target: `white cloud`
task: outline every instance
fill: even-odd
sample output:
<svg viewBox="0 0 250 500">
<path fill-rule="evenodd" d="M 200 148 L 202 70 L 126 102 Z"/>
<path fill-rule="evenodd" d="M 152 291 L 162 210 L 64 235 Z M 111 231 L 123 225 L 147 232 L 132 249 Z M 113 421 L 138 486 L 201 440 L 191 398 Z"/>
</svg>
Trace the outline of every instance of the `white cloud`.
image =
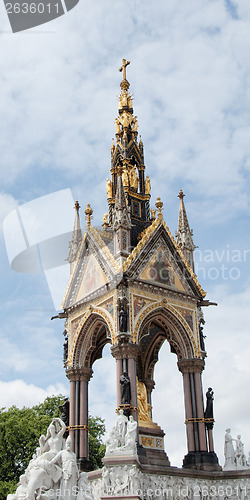
<svg viewBox="0 0 250 500">
<path fill-rule="evenodd" d="M 24 297 L 22 301 L 19 297 L 15 302 L 6 303 L 3 309 L 3 316 L 5 319 L 2 324 L 0 333 L 1 349 L 1 363 L 0 374 L 1 378 L 8 376 L 10 377 L 15 376 L 23 378 L 25 374 L 28 379 L 32 376 L 33 381 L 39 381 L 39 384 L 46 386 L 53 380 L 51 378 L 57 370 L 56 378 L 60 377 L 64 370 L 62 365 L 63 345 L 63 324 L 53 325 L 50 320 L 49 311 L 37 310 L 27 310 L 27 298 Z M 18 320 L 13 311 L 19 311 Z"/>
<path fill-rule="evenodd" d="M 8 408 L 14 405 L 21 409 L 23 406 L 30 407 L 43 402 L 46 397 L 61 394 L 66 396 L 68 391 L 68 387 L 60 383 L 53 385 L 51 385 L 44 389 L 33 384 L 29 384 L 20 379 L 19 379 L 8 382 L 0 381 L 0 407 L 4 407 Z"/>
<path fill-rule="evenodd" d="M 112 428 L 115 423 L 116 419 L 115 411 L 117 406 L 116 401 L 116 370 L 115 359 L 111 356 L 110 349 L 110 345 L 106 345 L 103 351 L 103 358 L 95 362 L 93 366 L 93 377 L 90 381 L 89 386 L 89 411 L 91 415 L 104 418 L 107 432 Z"/>
<path fill-rule="evenodd" d="M 239 20 L 234 20 L 222 1 L 199 1 L 178 5 L 174 2 L 159 2 L 155 5 L 145 1 L 143 13 L 138 3 L 127 2 L 126 6 L 119 1 L 109 10 L 104 2 L 89 6 L 87 12 L 82 2 L 69 14 L 45 27 L 56 31 L 45 34 L 21 34 L 1 39 L 10 57 L 0 62 L 1 73 L 5 75 L 2 88 L 5 97 L 1 102 L 2 129 L 0 137 L 4 181 L 9 185 L 22 174 L 38 165 L 40 171 L 47 175 L 47 169 L 52 167 L 70 177 L 73 183 L 84 177 L 88 184 L 94 182 L 93 173 L 105 177 L 108 171 L 110 138 L 114 133 L 113 123 L 116 111 L 115 97 L 118 92 L 119 79 L 117 69 L 122 51 L 127 53 L 132 62 L 129 72 L 132 91 L 135 95 L 135 107 L 145 144 L 146 159 L 153 170 L 155 190 L 161 190 L 165 181 L 170 189 L 174 180 L 182 178 L 183 183 L 192 183 L 202 196 L 199 200 L 199 211 L 212 221 L 216 212 L 220 211 L 220 218 L 229 218 L 249 209 L 244 171 L 248 172 L 249 140 L 249 91 L 248 84 L 250 65 L 247 51 L 249 36 L 248 24 L 249 16 L 248 8 L 239 8 Z M 121 7 L 126 26 L 123 41 L 119 33 Z M 113 39 L 120 39 L 121 47 L 114 46 Z M 9 147 L 14 136 L 15 147 Z M 219 197 L 223 189 L 223 200 Z"/>
</svg>

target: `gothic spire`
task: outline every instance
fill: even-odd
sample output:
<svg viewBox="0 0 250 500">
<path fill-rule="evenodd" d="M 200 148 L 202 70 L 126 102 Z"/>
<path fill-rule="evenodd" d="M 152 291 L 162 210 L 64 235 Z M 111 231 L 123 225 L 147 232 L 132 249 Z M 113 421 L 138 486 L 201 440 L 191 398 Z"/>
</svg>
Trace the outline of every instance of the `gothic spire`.
<svg viewBox="0 0 250 500">
<path fill-rule="evenodd" d="M 69 244 L 69 250 L 68 261 L 70 264 L 70 272 L 71 272 L 78 250 L 82 240 L 82 234 L 80 222 L 79 212 L 80 206 L 77 200 L 75 203 L 75 216 L 71 242 Z"/>
<path fill-rule="evenodd" d="M 190 228 L 183 199 L 185 195 L 181 189 L 180 190 L 178 195 L 180 202 L 178 228 L 176 235 L 177 242 L 179 246 L 182 250 L 185 256 L 188 263 L 194 271 L 194 266 L 193 253 L 196 248 L 193 241 L 193 230 L 190 230 Z"/>
<path fill-rule="evenodd" d="M 143 145 L 141 138 L 138 144 L 138 125 L 137 116 L 134 116 L 132 95 L 129 92 L 130 84 L 127 79 L 127 68 L 130 62 L 123 58 L 119 71 L 122 72 L 123 78 L 120 84 L 121 90 L 119 97 L 118 112 L 118 116 L 115 120 L 115 143 L 112 141 L 111 152 L 111 179 L 107 179 L 107 195 L 109 207 L 109 221 L 112 226 L 114 222 L 113 218 L 116 195 L 118 187 L 118 172 L 121 168 L 121 178 L 119 182 L 122 182 L 127 204 L 130 209 L 131 221 L 131 242 L 132 248 L 137 245 L 139 234 L 147 227 L 151 224 L 149 203 L 150 199 L 150 180 L 148 175 L 145 180 L 145 171 Z"/>
</svg>

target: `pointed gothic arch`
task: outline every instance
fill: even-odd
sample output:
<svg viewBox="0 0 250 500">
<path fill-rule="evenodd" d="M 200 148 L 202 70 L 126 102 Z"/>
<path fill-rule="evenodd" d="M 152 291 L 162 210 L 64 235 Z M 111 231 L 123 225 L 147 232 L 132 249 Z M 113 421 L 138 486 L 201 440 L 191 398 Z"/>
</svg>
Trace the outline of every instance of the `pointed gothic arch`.
<svg viewBox="0 0 250 500">
<path fill-rule="evenodd" d="M 189 326 L 179 313 L 171 305 L 157 303 L 147 307 L 138 319 L 135 329 L 136 341 L 139 346 L 139 352 L 137 364 L 138 375 L 140 380 L 149 382 L 154 380 L 154 371 L 155 365 L 158 360 L 158 354 L 165 340 L 169 343 L 171 352 L 176 354 L 178 361 L 185 359 L 191 359 L 195 358 L 196 347 L 193 335 Z"/>
<path fill-rule="evenodd" d="M 72 368 L 78 368 L 85 367 L 91 369 L 95 360 L 102 357 L 102 350 L 107 343 L 112 343 L 113 330 L 111 322 L 107 314 L 99 308 L 90 313 L 80 325 L 77 332 L 72 361 Z"/>
</svg>

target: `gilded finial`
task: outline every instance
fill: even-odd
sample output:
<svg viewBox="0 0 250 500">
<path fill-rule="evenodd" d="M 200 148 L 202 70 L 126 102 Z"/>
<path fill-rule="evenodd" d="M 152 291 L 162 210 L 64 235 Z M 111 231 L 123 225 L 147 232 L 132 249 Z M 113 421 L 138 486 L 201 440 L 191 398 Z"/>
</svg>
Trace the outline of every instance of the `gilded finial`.
<svg viewBox="0 0 250 500">
<path fill-rule="evenodd" d="M 179 199 L 182 200 L 183 199 L 185 195 L 184 194 L 182 190 L 181 188 L 177 197 L 181 198 Z"/>
<path fill-rule="evenodd" d="M 163 207 L 163 203 L 160 198 L 161 197 L 158 197 L 156 202 L 155 205 L 158 211 L 158 218 L 161 222 L 163 220 L 163 216 L 162 211 Z"/>
<path fill-rule="evenodd" d="M 87 227 L 90 227 L 91 226 L 91 222 L 93 211 L 93 210 L 88 202 L 86 209 L 85 208 L 85 213 L 86 217 L 85 217 L 87 221 Z"/>
<path fill-rule="evenodd" d="M 122 60 L 122 65 L 119 69 L 120 72 L 123 72 L 123 79 L 120 85 L 121 89 L 126 91 L 127 90 L 129 89 L 130 85 L 128 81 L 127 82 L 126 73 L 126 68 L 130 63 L 130 61 L 126 61 L 126 60 L 124 57 Z"/>
<path fill-rule="evenodd" d="M 105 213 L 102 220 L 103 220 L 103 221 L 102 225 L 105 230 L 108 226 L 108 213 Z"/>
<path fill-rule="evenodd" d="M 122 65 L 119 69 L 120 72 L 123 72 L 123 80 L 126 80 L 126 68 L 130 63 L 130 61 L 126 61 L 126 60 L 124 57 L 122 60 Z"/>
</svg>

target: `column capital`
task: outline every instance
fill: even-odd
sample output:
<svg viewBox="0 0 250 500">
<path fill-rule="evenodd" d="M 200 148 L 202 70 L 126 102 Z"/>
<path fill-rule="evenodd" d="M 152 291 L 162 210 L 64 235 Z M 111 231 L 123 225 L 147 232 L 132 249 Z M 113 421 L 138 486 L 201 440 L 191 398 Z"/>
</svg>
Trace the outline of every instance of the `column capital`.
<svg viewBox="0 0 250 500">
<path fill-rule="evenodd" d="M 179 371 L 180 371 L 184 374 L 185 373 L 200 373 L 204 370 L 205 364 L 204 360 L 203 359 L 195 358 L 192 358 L 188 359 L 183 359 L 178 361 L 177 364 Z"/>
<path fill-rule="evenodd" d="M 66 375 L 69 380 L 72 381 L 80 380 L 84 380 L 88 382 L 92 376 L 93 372 L 92 368 L 82 367 L 80 368 L 71 368 L 66 371 Z"/>
<path fill-rule="evenodd" d="M 112 356 L 116 359 L 132 359 L 136 360 L 138 356 L 139 352 L 139 346 L 136 344 L 129 343 L 126 343 L 117 345 L 111 347 L 111 352 Z"/>
</svg>

